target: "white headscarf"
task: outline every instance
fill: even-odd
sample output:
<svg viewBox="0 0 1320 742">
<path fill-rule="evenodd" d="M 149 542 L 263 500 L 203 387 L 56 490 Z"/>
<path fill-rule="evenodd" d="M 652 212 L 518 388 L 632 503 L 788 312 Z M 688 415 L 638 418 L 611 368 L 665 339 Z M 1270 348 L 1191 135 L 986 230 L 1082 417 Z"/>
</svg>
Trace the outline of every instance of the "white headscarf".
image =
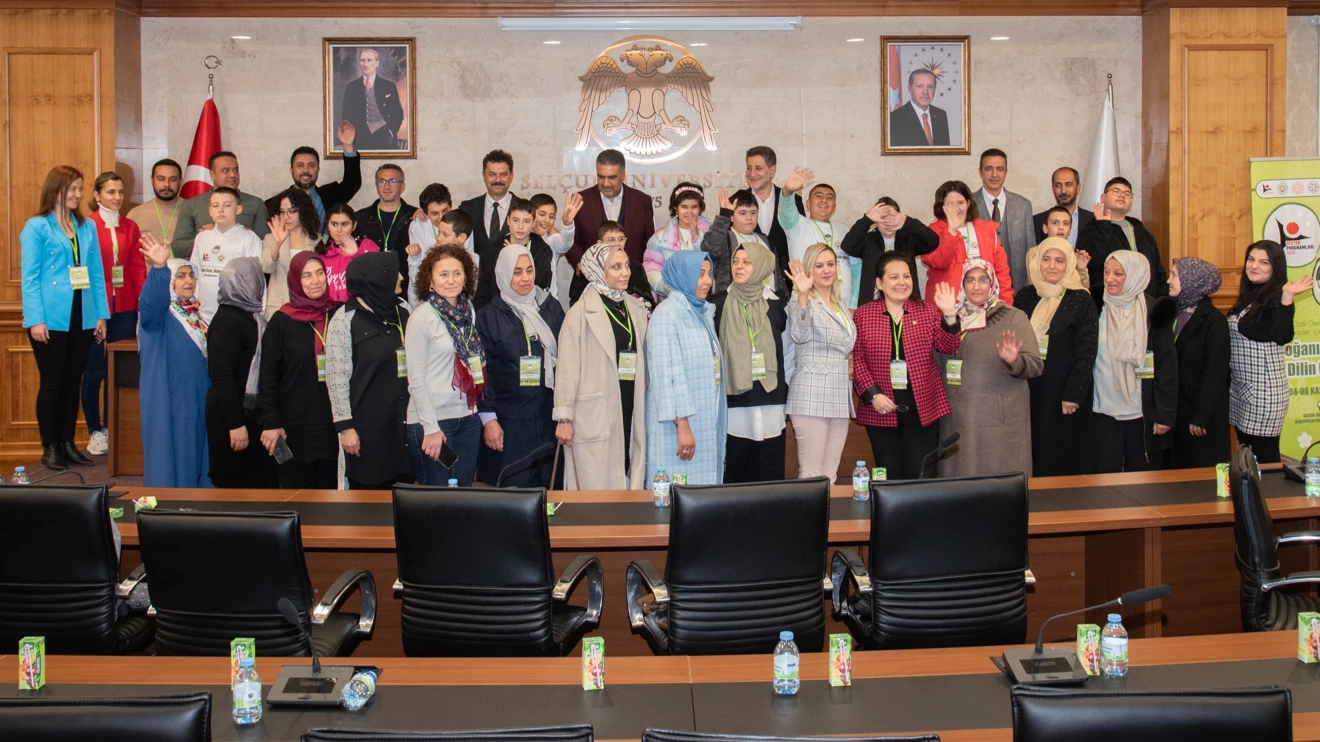
<svg viewBox="0 0 1320 742">
<path fill-rule="evenodd" d="M 525 255 L 535 270 L 535 262 L 528 247 L 511 244 L 500 251 L 495 268 L 496 283 L 501 297 L 522 320 L 524 330 L 528 336 L 536 336 L 544 349 L 545 387 L 554 389 L 554 371 L 557 360 L 557 343 L 555 335 L 538 311 L 549 295 L 548 291 L 535 285 L 527 295 L 520 295 L 511 288 L 511 282 L 518 259 Z"/>
<path fill-rule="evenodd" d="M 1148 331 L 1147 307 L 1143 292 L 1149 283 L 1150 267 L 1147 258 L 1136 250 L 1116 250 L 1107 259 L 1118 261 L 1127 275 L 1121 293 L 1115 297 L 1106 291 L 1103 295 L 1106 344 L 1114 376 L 1120 391 L 1126 396 L 1131 395 L 1136 385 L 1135 368 L 1142 363 L 1146 350 Z"/>
<path fill-rule="evenodd" d="M 168 260 L 166 265 L 171 274 L 169 290 L 171 300 L 170 313 L 180 324 L 206 359 L 207 349 L 206 341 L 207 325 L 200 317 L 200 303 L 195 295 L 185 303 L 175 292 L 173 283 L 182 267 L 189 267 L 193 273 L 195 285 L 200 275 L 196 266 L 184 259 L 174 258 Z"/>
<path fill-rule="evenodd" d="M 961 321 L 961 329 L 965 331 L 979 329 L 985 327 L 989 311 L 998 303 L 999 285 L 993 266 L 987 261 L 980 259 L 973 259 L 964 262 L 962 274 L 965 280 L 966 275 L 973 269 L 981 269 L 986 272 L 990 279 L 990 286 L 988 296 L 985 304 L 979 305 L 972 303 L 967 297 L 965 287 L 959 287 L 959 293 L 956 311 Z"/>
</svg>

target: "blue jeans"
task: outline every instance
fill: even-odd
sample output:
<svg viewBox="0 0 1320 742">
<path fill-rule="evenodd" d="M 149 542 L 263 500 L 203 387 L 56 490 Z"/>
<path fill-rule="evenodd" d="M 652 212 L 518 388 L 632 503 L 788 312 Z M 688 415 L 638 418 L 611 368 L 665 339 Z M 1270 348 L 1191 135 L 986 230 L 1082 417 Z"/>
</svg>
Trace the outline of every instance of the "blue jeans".
<svg viewBox="0 0 1320 742">
<path fill-rule="evenodd" d="M 85 419 L 89 433 L 102 430 L 104 426 L 101 416 L 102 405 L 108 408 L 108 389 L 102 394 L 103 383 L 107 377 L 107 343 L 135 337 L 138 313 L 134 310 L 113 314 L 107 323 L 105 342 L 94 343 L 89 354 L 82 381 L 81 398 Z"/>
<path fill-rule="evenodd" d="M 478 415 L 473 414 L 460 418 L 439 420 L 438 425 L 445 436 L 446 442 L 458 456 L 454 469 L 446 468 L 423 452 L 422 445 L 424 434 L 422 424 L 411 424 L 407 426 L 408 444 L 413 463 L 413 469 L 418 483 L 423 485 L 445 487 L 450 478 L 457 479 L 459 487 L 468 487 L 472 485 L 481 433 L 481 427 Z"/>
</svg>

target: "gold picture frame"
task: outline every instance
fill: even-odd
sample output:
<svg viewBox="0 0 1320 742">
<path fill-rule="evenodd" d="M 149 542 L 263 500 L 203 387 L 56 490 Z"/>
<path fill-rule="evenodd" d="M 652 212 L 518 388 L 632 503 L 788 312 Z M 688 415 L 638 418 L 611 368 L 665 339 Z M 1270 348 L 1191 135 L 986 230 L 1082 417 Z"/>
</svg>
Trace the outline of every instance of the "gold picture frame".
<svg viewBox="0 0 1320 742">
<path fill-rule="evenodd" d="M 323 42 L 323 107 L 324 155 L 327 160 L 343 158 L 343 149 L 338 139 L 338 127 L 343 120 L 352 122 L 356 131 L 354 149 L 363 158 L 388 159 L 412 159 L 416 157 L 416 61 L 415 38 L 392 38 L 372 37 L 354 38 L 324 37 Z M 375 51 L 375 64 L 371 87 L 375 106 L 373 112 L 366 99 L 366 76 L 372 62 L 371 56 L 362 56 L 366 50 Z"/>
<path fill-rule="evenodd" d="M 970 155 L 970 36 L 882 36 L 880 40 L 881 66 L 881 134 L 883 155 Z M 921 97 L 927 98 L 925 108 L 920 105 Z"/>
</svg>

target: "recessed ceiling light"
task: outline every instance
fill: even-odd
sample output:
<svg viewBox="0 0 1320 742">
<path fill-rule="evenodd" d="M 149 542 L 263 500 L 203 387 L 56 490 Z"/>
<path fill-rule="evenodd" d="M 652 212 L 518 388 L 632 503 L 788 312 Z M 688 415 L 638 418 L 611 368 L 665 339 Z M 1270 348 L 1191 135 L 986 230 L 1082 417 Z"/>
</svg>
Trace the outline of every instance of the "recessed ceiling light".
<svg viewBox="0 0 1320 742">
<path fill-rule="evenodd" d="M 557 45 L 561 43 L 560 41 L 556 40 L 546 40 L 542 43 L 548 45 Z"/>
<path fill-rule="evenodd" d="M 708 42 L 693 42 L 688 45 L 694 47 L 704 47 L 708 46 Z"/>
<path fill-rule="evenodd" d="M 1006 41 L 1011 38 L 1007 36 L 992 36 L 989 40 L 996 41 Z"/>
<path fill-rule="evenodd" d="M 866 39 L 860 38 L 850 38 L 845 41 L 852 43 L 859 42 L 865 41 L 864 40 Z"/>
<path fill-rule="evenodd" d="M 242 35 L 235 35 L 230 37 L 233 40 L 250 40 L 252 36 Z"/>
</svg>

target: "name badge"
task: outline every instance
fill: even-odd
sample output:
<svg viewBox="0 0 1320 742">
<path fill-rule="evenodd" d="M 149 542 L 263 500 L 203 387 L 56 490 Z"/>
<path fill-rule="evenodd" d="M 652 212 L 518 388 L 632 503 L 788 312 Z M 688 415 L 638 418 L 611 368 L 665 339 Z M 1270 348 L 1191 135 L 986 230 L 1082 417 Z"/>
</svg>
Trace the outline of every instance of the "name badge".
<svg viewBox="0 0 1320 742">
<path fill-rule="evenodd" d="M 889 372 L 891 384 L 894 390 L 906 390 L 908 386 L 907 364 L 905 360 L 892 360 L 889 366 Z"/>
<path fill-rule="evenodd" d="M 631 381 L 636 379 L 637 359 L 637 353 L 629 351 L 620 351 L 618 354 L 618 379 Z"/>
<path fill-rule="evenodd" d="M 713 355 L 714 381 L 714 385 L 720 385 L 722 380 L 721 367 L 721 362 L 718 354 Z"/>
<path fill-rule="evenodd" d="M 961 374 L 962 360 L 958 359 L 949 359 L 946 363 L 946 383 L 950 385 L 961 385 Z"/>
<path fill-rule="evenodd" d="M 404 348 L 398 348 L 396 351 L 396 368 L 397 378 L 407 378 L 407 371 L 406 354 Z"/>
<path fill-rule="evenodd" d="M 90 281 L 89 270 L 87 266 L 71 266 L 69 269 L 69 275 L 73 290 L 90 289 Z"/>
<path fill-rule="evenodd" d="M 115 288 L 122 288 L 124 285 L 124 271 L 123 266 L 115 265 L 112 268 L 112 286 Z"/>
<path fill-rule="evenodd" d="M 523 356 L 519 358 L 520 378 L 520 386 L 527 387 L 535 387 L 540 385 L 542 366 L 542 360 L 540 356 Z"/>
<path fill-rule="evenodd" d="M 325 353 L 321 353 L 316 356 L 317 376 L 318 383 L 327 381 L 326 362 L 327 357 Z"/>
<path fill-rule="evenodd" d="M 467 358 L 468 367 L 473 379 L 473 383 L 479 385 L 484 383 L 484 373 L 482 368 L 481 359 L 479 355 L 474 355 Z"/>
<path fill-rule="evenodd" d="M 1046 360 L 1049 343 L 1049 335 L 1043 335 L 1038 340 L 1038 345 L 1039 355 L 1042 361 Z"/>
<path fill-rule="evenodd" d="M 752 381 L 763 381 L 766 377 L 766 371 L 765 354 L 761 352 L 753 351 L 751 357 Z"/>
<path fill-rule="evenodd" d="M 1154 379 L 1154 358 L 1152 350 L 1145 352 L 1142 364 L 1135 369 L 1137 379 Z"/>
</svg>

